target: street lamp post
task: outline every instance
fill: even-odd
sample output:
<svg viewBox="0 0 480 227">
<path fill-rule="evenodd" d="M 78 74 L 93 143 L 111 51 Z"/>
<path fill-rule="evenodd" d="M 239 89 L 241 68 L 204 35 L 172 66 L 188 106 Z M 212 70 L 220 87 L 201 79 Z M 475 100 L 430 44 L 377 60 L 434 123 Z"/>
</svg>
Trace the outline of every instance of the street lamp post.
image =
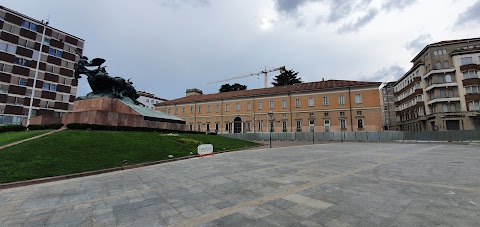
<svg viewBox="0 0 480 227">
<path fill-rule="evenodd" d="M 270 128 L 269 132 L 270 130 L 269 137 L 269 145 L 271 149 L 272 147 L 272 125 L 274 122 L 274 114 L 271 112 L 269 112 L 268 115 L 270 119 L 270 123 L 269 128 Z"/>
<path fill-rule="evenodd" d="M 26 125 L 27 129 L 30 124 L 31 117 L 32 113 L 32 109 L 34 98 L 35 90 L 38 77 L 38 74 L 39 68 L 42 52 L 45 36 L 45 34 L 47 27 L 49 23 L 47 20 L 44 24 L 42 20 L 43 30 L 42 37 L 40 43 L 40 47 L 38 56 L 36 60 L 36 66 L 33 84 L 32 87 L 32 91 L 31 93 L 29 106 L 27 120 L 27 121 Z"/>
</svg>

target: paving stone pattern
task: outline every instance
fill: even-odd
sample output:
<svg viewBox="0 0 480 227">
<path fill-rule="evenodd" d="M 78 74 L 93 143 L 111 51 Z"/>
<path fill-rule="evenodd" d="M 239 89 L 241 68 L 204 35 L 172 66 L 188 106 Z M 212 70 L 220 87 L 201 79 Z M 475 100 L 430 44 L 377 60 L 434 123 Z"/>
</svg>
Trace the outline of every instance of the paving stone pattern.
<svg viewBox="0 0 480 227">
<path fill-rule="evenodd" d="M 87 177 L 10 189 L 0 191 L 0 226 L 313 226 L 480 226 L 480 147 L 474 145 L 377 143 L 332 143 L 231 152 L 203 158 L 198 158 Z"/>
</svg>

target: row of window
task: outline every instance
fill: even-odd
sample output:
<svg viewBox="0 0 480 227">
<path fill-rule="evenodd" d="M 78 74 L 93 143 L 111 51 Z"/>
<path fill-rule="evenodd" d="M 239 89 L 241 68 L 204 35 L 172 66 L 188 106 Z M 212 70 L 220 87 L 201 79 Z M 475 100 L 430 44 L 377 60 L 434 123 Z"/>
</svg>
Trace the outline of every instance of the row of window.
<svg viewBox="0 0 480 227">
<path fill-rule="evenodd" d="M 356 94 L 355 97 L 355 104 L 361 104 L 362 102 L 362 98 L 361 94 Z M 339 96 L 338 97 L 338 104 L 341 105 L 345 105 L 345 98 L 343 95 Z M 325 96 L 323 98 L 323 105 L 328 107 L 329 103 L 329 97 Z M 314 98 L 309 98 L 308 101 L 308 106 L 310 107 L 314 107 Z M 274 104 L 275 104 L 273 100 L 269 101 L 269 107 L 270 109 L 274 109 Z M 282 102 L 282 108 L 287 108 L 287 101 L 282 99 L 281 104 Z M 296 99 L 295 102 L 295 107 L 298 108 L 300 107 L 300 99 Z M 230 110 L 230 104 L 225 104 L 225 112 L 229 112 Z M 251 110 L 251 104 L 249 101 L 246 105 L 247 112 Z M 258 102 L 258 110 L 262 110 L 263 108 L 263 104 L 262 102 Z M 240 104 L 238 103 L 234 105 L 237 112 L 240 111 Z M 220 105 L 216 105 L 216 113 L 220 112 Z M 198 113 L 202 113 L 202 106 L 198 106 Z M 207 113 L 211 113 L 210 105 L 208 105 L 207 108 Z M 182 108 L 182 114 L 185 116 L 186 112 L 185 108 Z M 194 110 L 194 107 L 190 107 L 190 114 L 192 114 Z M 175 115 L 179 114 L 178 113 L 178 109 L 176 107 L 175 111 Z M 170 109 L 168 109 L 166 113 L 170 114 Z"/>
<path fill-rule="evenodd" d="M 148 103 L 155 104 L 160 102 L 158 100 L 150 99 L 146 98 L 146 103 Z"/>
<path fill-rule="evenodd" d="M 468 102 L 468 110 L 471 111 L 480 111 L 480 101 L 472 101 Z"/>
<path fill-rule="evenodd" d="M 233 128 L 233 132 L 237 133 L 241 133 L 243 128 L 243 132 L 249 132 L 252 130 L 251 126 L 252 126 L 251 122 L 245 122 L 244 129 L 241 124 L 236 126 L 235 127 L 235 123 L 230 123 L 226 122 L 225 125 L 225 131 L 231 133 Z M 343 130 L 347 128 L 347 123 L 346 119 L 339 119 L 339 124 L 341 129 Z M 357 129 L 364 129 L 364 119 L 360 118 L 357 121 Z M 324 128 L 325 132 L 330 132 L 330 120 L 324 120 Z M 297 119 L 296 124 L 296 132 L 301 132 L 302 130 L 301 121 Z M 288 122 L 286 121 L 282 121 L 282 132 L 287 132 L 287 128 Z M 258 121 L 257 128 L 258 131 L 261 132 L 263 131 L 263 121 Z M 315 125 L 315 121 L 309 121 L 310 125 L 310 132 L 313 132 L 314 130 L 313 126 Z M 272 120 L 270 123 L 270 131 L 273 132 L 275 131 L 274 123 Z M 205 128 L 207 132 L 210 132 L 210 123 L 205 123 Z M 197 123 L 197 131 L 202 131 L 202 123 Z M 215 132 L 219 132 L 219 124 L 215 122 L 215 129 L 214 127 Z M 193 132 L 193 124 L 189 124 L 189 130 Z"/>
<path fill-rule="evenodd" d="M 478 75 L 477 70 L 471 70 L 463 72 L 463 75 L 464 79 L 468 79 L 479 78 Z"/>
<path fill-rule="evenodd" d="M 437 70 L 446 69 L 451 68 L 449 67 L 449 63 L 448 61 L 444 61 L 443 64 L 439 61 L 435 63 L 435 69 Z"/>
<path fill-rule="evenodd" d="M 22 24 L 22 27 L 28 29 L 32 31 L 37 32 L 37 25 L 35 23 L 24 20 Z"/>
<path fill-rule="evenodd" d="M 473 94 L 480 93 L 480 86 L 466 86 L 465 89 L 465 93 L 468 94 Z"/>
</svg>

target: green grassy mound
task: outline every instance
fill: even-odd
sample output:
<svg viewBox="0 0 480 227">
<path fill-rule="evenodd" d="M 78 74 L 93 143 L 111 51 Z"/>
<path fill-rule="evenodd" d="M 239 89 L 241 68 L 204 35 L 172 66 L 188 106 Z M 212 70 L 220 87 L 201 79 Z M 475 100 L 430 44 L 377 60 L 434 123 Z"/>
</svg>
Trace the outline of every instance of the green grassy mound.
<svg viewBox="0 0 480 227">
<path fill-rule="evenodd" d="M 168 159 L 168 155 L 172 155 L 177 158 L 196 153 L 196 149 L 199 144 L 213 144 L 215 151 L 225 150 L 256 146 L 256 143 L 217 136 L 198 134 L 185 134 L 175 135 L 150 132 L 137 132 L 65 130 L 34 140 L 0 150 L 1 157 L 0 162 L 0 183 L 4 183 L 84 172 L 122 166 L 122 161 L 127 160 L 129 165 Z"/>
</svg>

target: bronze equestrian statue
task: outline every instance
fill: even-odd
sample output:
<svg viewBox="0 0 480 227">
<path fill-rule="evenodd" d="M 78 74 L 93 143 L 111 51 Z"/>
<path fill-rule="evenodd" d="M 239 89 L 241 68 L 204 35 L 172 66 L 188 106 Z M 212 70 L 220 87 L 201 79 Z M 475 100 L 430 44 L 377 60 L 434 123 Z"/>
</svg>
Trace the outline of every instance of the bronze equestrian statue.
<svg viewBox="0 0 480 227">
<path fill-rule="evenodd" d="M 76 99 L 85 99 L 93 97 L 108 97 L 122 99 L 125 97 L 130 98 L 136 105 L 141 104 L 136 100 L 139 96 L 132 83 L 130 79 L 126 80 L 121 77 L 113 77 L 109 76 L 106 70 L 106 66 L 101 65 L 107 60 L 100 58 L 95 58 L 90 61 L 89 62 L 88 57 L 82 55 L 77 48 L 76 52 L 80 58 L 75 67 L 75 79 L 81 78 L 81 74 L 87 75 L 87 80 L 92 90 L 86 97 L 79 97 Z M 98 67 L 93 69 L 88 69 L 92 67 Z"/>
</svg>

